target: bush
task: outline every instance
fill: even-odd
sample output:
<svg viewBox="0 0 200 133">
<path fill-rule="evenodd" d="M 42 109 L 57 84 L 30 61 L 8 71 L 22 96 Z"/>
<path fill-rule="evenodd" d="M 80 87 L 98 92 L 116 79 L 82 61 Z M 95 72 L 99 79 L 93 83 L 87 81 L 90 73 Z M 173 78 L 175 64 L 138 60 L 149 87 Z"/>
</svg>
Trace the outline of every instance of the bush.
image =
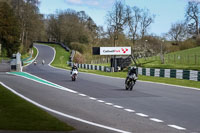
<svg viewBox="0 0 200 133">
<path fill-rule="evenodd" d="M 82 44 L 77 42 L 73 42 L 71 43 L 70 43 L 69 47 L 73 50 L 78 51 L 83 54 L 86 50 L 87 48 L 86 44 Z"/>
<path fill-rule="evenodd" d="M 199 35 L 196 39 L 196 45 L 199 46 L 200 46 L 200 37 Z"/>
<path fill-rule="evenodd" d="M 82 64 L 85 62 L 84 56 L 80 53 L 76 51 L 73 61 L 73 62 L 77 63 Z"/>
<path fill-rule="evenodd" d="M 180 44 L 180 50 L 183 50 L 195 47 L 196 45 L 197 47 L 196 41 L 192 39 L 189 39 L 185 41 Z"/>
<path fill-rule="evenodd" d="M 166 47 L 166 51 L 167 53 L 179 51 L 180 49 L 178 45 L 173 45 L 170 43 L 165 46 Z"/>
<path fill-rule="evenodd" d="M 1 55 L 0 56 L 5 57 L 7 57 L 7 50 L 4 48 L 2 48 Z"/>
</svg>

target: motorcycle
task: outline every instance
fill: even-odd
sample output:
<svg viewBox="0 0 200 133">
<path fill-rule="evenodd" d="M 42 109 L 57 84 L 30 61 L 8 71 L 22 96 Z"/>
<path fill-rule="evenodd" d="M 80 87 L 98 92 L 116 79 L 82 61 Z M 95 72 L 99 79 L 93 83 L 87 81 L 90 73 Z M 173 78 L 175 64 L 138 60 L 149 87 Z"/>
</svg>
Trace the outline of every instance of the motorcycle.
<svg viewBox="0 0 200 133">
<path fill-rule="evenodd" d="M 34 61 L 34 65 L 38 64 L 37 63 L 37 61 Z"/>
<path fill-rule="evenodd" d="M 73 70 L 71 75 L 72 81 L 75 81 L 77 79 L 78 71 L 77 70 Z"/>
<path fill-rule="evenodd" d="M 125 84 L 125 89 L 128 90 L 132 90 L 134 85 L 135 85 L 137 79 L 136 74 L 131 74 L 133 75 L 129 75 L 128 78 L 128 79 Z"/>
<path fill-rule="evenodd" d="M 46 64 L 45 63 L 44 59 L 43 61 L 42 59 L 42 65 Z"/>
</svg>

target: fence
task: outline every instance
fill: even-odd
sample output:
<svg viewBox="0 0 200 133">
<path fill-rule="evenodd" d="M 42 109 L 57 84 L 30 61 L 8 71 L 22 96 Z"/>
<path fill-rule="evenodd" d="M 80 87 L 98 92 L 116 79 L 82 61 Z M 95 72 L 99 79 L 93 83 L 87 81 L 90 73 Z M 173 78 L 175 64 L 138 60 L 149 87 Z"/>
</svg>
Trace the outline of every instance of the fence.
<svg viewBox="0 0 200 133">
<path fill-rule="evenodd" d="M 167 54 L 169 55 L 165 55 L 164 58 L 164 64 L 172 64 L 187 65 L 187 66 L 194 65 L 200 65 L 200 54 Z M 160 62 L 161 58 L 160 60 L 160 56 L 155 56 L 151 57 L 148 57 L 140 61 L 145 62 L 153 62 L 157 61 Z"/>
</svg>

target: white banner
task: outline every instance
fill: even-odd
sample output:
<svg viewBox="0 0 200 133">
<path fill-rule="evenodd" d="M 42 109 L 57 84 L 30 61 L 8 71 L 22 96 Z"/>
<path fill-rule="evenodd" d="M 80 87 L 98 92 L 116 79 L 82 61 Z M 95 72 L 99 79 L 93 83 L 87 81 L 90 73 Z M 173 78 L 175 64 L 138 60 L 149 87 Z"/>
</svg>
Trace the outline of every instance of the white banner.
<svg viewBox="0 0 200 133">
<path fill-rule="evenodd" d="M 100 55 L 131 55 L 131 47 L 100 47 Z"/>
</svg>

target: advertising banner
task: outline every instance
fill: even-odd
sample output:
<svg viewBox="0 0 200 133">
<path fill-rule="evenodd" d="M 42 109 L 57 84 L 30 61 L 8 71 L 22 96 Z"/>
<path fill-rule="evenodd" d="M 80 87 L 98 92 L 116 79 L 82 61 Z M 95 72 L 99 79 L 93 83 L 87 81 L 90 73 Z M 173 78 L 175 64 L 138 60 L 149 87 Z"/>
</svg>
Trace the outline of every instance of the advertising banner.
<svg viewBox="0 0 200 133">
<path fill-rule="evenodd" d="M 100 47 L 100 55 L 131 55 L 131 47 Z"/>
</svg>

